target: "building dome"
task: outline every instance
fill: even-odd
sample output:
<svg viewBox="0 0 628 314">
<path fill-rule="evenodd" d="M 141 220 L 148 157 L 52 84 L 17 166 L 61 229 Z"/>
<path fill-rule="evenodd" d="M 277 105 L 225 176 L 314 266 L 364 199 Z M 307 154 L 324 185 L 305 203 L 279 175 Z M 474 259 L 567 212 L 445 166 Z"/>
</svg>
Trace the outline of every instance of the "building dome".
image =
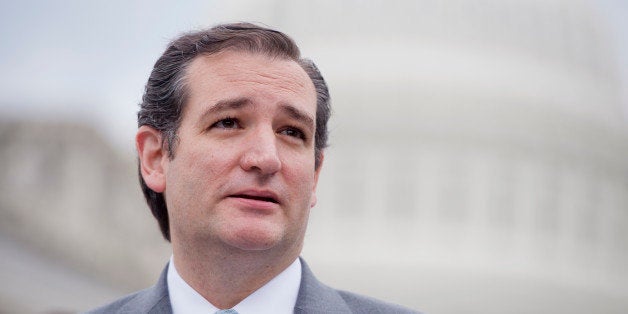
<svg viewBox="0 0 628 314">
<path fill-rule="evenodd" d="M 445 274 L 457 271 L 495 276 L 512 276 L 518 280 L 538 278 L 535 284 L 553 282 L 626 295 L 627 265 L 628 183 L 628 135 L 621 109 L 620 88 L 613 47 L 591 1 L 528 1 L 518 0 L 446 1 L 427 0 L 423 1 L 273 1 L 246 8 L 259 15 L 266 8 L 270 22 L 298 39 L 304 55 L 314 57 L 330 85 L 334 111 L 331 129 L 331 147 L 327 150 L 319 190 L 319 206 L 314 210 L 305 255 L 334 269 L 345 262 L 349 273 L 354 264 L 377 264 L 374 269 L 402 269 L 422 280 L 419 269 L 433 266 Z M 304 30 L 300 25 L 317 25 Z M 548 292 L 541 287 L 536 293 Z"/>
</svg>

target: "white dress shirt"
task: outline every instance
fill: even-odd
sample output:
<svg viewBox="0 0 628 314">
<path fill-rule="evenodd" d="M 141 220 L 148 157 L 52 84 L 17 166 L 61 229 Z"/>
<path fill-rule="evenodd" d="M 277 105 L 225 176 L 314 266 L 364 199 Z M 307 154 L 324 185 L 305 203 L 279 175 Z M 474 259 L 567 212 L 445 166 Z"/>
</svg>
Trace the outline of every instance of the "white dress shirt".
<svg viewBox="0 0 628 314">
<path fill-rule="evenodd" d="M 292 264 L 277 276 L 233 307 L 239 314 L 270 314 L 293 313 L 297 298 L 301 280 L 301 264 L 298 257 Z M 173 258 L 171 257 L 168 269 L 167 278 L 167 282 L 171 306 L 174 314 L 193 314 L 197 313 L 208 314 L 212 314 L 219 310 L 219 309 L 209 302 L 183 280 L 178 273 L 175 266 Z"/>
</svg>

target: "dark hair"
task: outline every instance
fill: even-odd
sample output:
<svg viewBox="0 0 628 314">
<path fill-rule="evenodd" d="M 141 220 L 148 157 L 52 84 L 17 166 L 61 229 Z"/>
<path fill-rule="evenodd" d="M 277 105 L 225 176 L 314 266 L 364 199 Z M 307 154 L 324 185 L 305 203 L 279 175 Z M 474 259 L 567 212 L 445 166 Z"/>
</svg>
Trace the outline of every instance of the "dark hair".
<svg viewBox="0 0 628 314">
<path fill-rule="evenodd" d="M 295 61 L 303 68 L 313 82 L 317 96 L 315 143 L 315 169 L 320 166 L 323 150 L 326 146 L 328 134 L 327 125 L 331 112 L 328 88 L 316 65 L 310 60 L 301 58 L 299 48 L 291 38 L 278 31 L 248 23 L 235 23 L 218 25 L 209 29 L 186 33 L 173 40 L 162 55 L 156 62 L 147 83 L 138 114 L 138 126 L 148 125 L 161 132 L 164 144 L 167 149 L 169 158 L 174 158 L 177 141 L 177 131 L 187 96 L 186 83 L 186 68 L 197 56 L 214 54 L 227 50 L 241 51 L 266 55 Z M 140 184 L 147 202 L 166 240 L 170 241 L 170 235 L 168 213 L 164 195 L 151 190 L 146 184 L 140 170 L 139 175 Z"/>
</svg>

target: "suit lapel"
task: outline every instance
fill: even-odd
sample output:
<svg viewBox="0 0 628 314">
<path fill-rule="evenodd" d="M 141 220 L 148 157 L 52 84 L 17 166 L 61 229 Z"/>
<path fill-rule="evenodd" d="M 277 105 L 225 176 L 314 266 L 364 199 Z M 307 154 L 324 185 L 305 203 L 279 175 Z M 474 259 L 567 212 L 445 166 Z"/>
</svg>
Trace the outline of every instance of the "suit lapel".
<svg viewBox="0 0 628 314">
<path fill-rule="evenodd" d="M 308 266 L 302 258 L 300 258 L 302 269 L 302 277 L 294 313 L 321 313 L 319 314 L 328 313 L 352 313 L 352 312 L 344 300 L 337 291 L 323 284 L 316 279 Z"/>
<path fill-rule="evenodd" d="M 163 314 L 172 314 L 172 310 L 168 293 L 167 280 L 167 274 L 168 266 L 166 266 L 161 275 L 158 281 L 154 286 L 143 291 L 127 303 L 124 307 L 120 309 L 119 313 L 138 313 Z"/>
</svg>

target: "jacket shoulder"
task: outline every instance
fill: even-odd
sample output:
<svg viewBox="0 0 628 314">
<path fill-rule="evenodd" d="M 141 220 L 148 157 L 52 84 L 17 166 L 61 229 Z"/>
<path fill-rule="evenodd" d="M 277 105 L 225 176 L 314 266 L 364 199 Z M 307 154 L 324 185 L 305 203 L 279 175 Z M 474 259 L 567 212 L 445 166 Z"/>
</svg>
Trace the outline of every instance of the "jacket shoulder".
<svg viewBox="0 0 628 314">
<path fill-rule="evenodd" d="M 168 292 L 166 278 L 167 266 L 162 273 L 156 285 L 152 287 L 127 295 L 113 302 L 89 311 L 85 313 L 93 314 L 116 313 L 116 314 L 131 313 L 172 313 Z"/>
<path fill-rule="evenodd" d="M 125 313 L 120 311 L 130 302 L 146 291 L 147 290 L 142 290 L 125 296 L 110 303 L 91 310 L 84 313 L 87 314 L 94 314 L 115 313 Z"/>
<path fill-rule="evenodd" d="M 378 300 L 377 299 L 342 290 L 336 290 L 354 313 L 376 313 L 413 314 L 420 314 L 418 311 L 412 310 L 399 305 L 394 304 Z"/>
<path fill-rule="evenodd" d="M 167 294 L 159 296 L 155 294 L 155 287 L 151 287 L 125 296 L 110 303 L 86 312 L 88 314 L 108 314 L 113 313 L 117 314 L 130 313 L 171 313 L 171 309 L 168 296 Z"/>
<path fill-rule="evenodd" d="M 397 305 L 385 302 L 369 297 L 350 292 L 335 289 L 324 284 L 317 280 L 313 274 L 305 261 L 301 258 L 302 271 L 301 284 L 297 301 L 295 308 L 295 313 L 321 314 L 332 313 L 341 313 L 345 314 L 358 313 L 397 313 L 401 314 L 410 313 L 418 314 L 419 312 Z"/>
</svg>

